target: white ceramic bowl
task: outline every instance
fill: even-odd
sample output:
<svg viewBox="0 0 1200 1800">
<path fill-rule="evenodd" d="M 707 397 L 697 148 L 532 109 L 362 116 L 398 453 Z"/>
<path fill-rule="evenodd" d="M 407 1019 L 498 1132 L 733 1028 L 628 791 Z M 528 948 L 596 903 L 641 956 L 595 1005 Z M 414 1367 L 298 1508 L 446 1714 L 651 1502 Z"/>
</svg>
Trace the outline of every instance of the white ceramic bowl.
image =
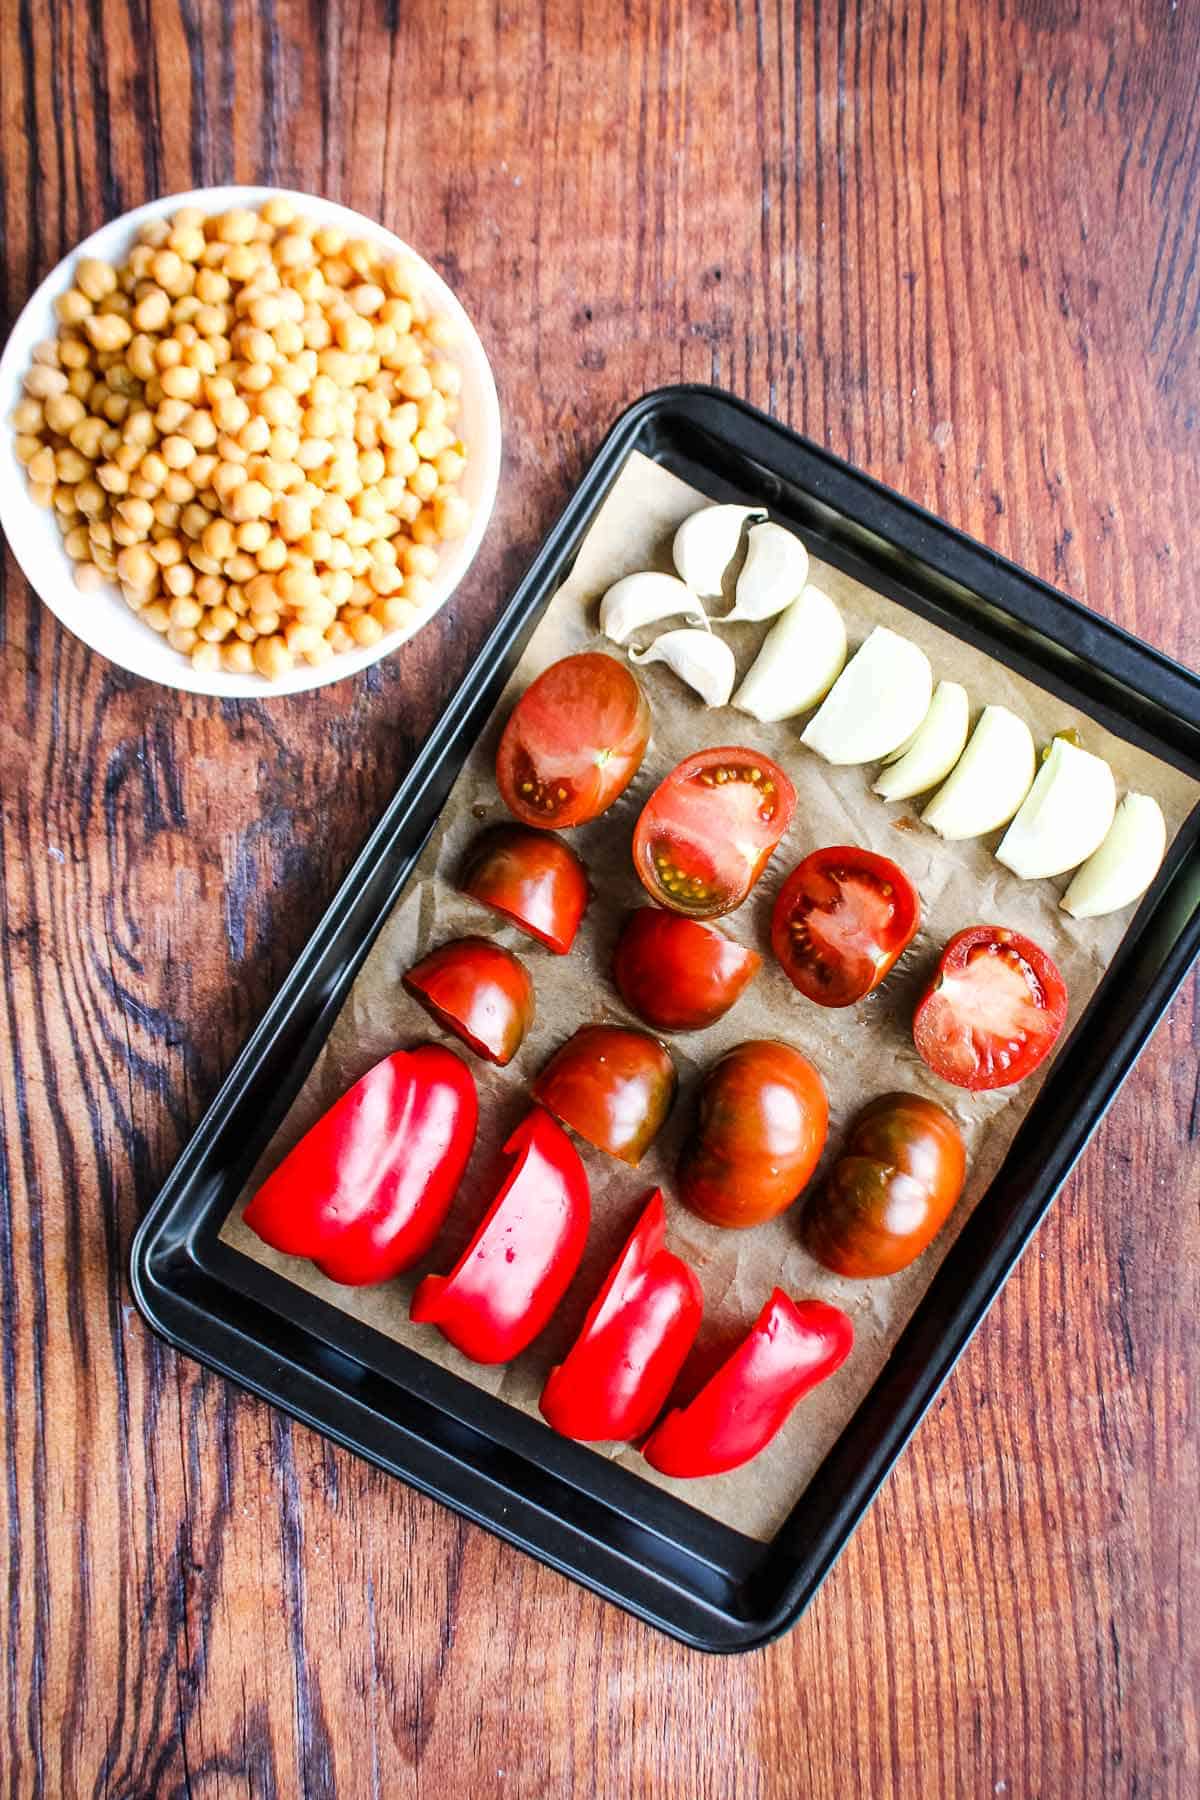
<svg viewBox="0 0 1200 1800">
<path fill-rule="evenodd" d="M 0 527 L 30 584 L 62 623 L 97 652 L 136 674 L 179 689 L 222 696 L 268 698 L 299 692 L 353 675 L 398 649 L 444 604 L 461 581 L 477 552 L 493 507 L 500 468 L 501 423 L 494 381 L 484 348 L 462 305 L 436 271 L 406 244 L 373 221 L 345 207 L 308 194 L 264 187 L 221 187 L 163 197 L 127 213 L 93 233 L 52 271 L 21 312 L 0 358 Z M 253 675 L 201 672 L 126 607 L 117 587 L 86 595 L 77 588 L 53 513 L 35 506 L 28 496 L 26 475 L 16 459 L 9 417 L 20 396 L 35 344 L 56 333 L 55 298 L 69 287 L 75 262 L 86 255 L 120 264 L 132 246 L 139 225 L 192 205 L 214 214 L 236 206 L 257 208 L 273 195 L 283 195 L 310 217 L 378 243 L 388 254 L 408 256 L 419 270 L 424 293 L 434 311 L 457 322 L 461 338 L 453 353 L 463 372 L 459 430 L 470 455 L 460 490 L 472 509 L 468 534 L 442 549 L 428 607 L 416 623 L 388 634 L 375 645 L 340 655 L 321 668 L 300 665 L 275 682 Z"/>
</svg>

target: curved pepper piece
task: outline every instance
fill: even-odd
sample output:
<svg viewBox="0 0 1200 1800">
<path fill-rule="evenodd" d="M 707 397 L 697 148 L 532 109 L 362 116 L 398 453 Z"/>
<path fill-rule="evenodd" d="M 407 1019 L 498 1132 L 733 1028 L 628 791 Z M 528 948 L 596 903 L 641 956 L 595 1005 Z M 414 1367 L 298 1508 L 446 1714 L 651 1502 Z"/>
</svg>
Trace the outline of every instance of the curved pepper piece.
<svg viewBox="0 0 1200 1800">
<path fill-rule="evenodd" d="M 565 1133 L 541 1108 L 535 1108 L 514 1132 L 503 1149 L 518 1160 L 455 1268 L 447 1276 L 429 1275 L 417 1286 L 409 1313 L 414 1322 L 436 1324 L 447 1339 L 471 1359 L 484 1364 L 504 1363 L 522 1352 L 547 1323 L 580 1264 L 590 1222 L 589 1188 L 581 1159 Z"/>
<path fill-rule="evenodd" d="M 356 1082 L 292 1149 L 250 1201 L 244 1222 L 275 1250 L 312 1260 L 330 1279 L 350 1286 L 386 1282 L 419 1259 L 430 1247 L 442 1225 L 465 1168 L 475 1137 L 478 1107 L 474 1078 L 460 1057 L 442 1046 L 424 1045 L 386 1057 Z"/>
<path fill-rule="evenodd" d="M 656 1188 L 586 1317 L 579 1335 L 561 1366 L 552 1369 L 539 1402 L 542 1414 L 560 1434 L 582 1441 L 631 1440 L 645 1434 L 659 1413 L 695 1339 L 701 1320 L 703 1297 L 698 1277 L 682 1259 L 665 1249 L 665 1212 L 661 1193 Z"/>
<path fill-rule="evenodd" d="M 850 1319 L 836 1307 L 814 1300 L 794 1302 L 777 1287 L 751 1331 L 689 1404 L 669 1412 L 645 1444 L 642 1452 L 652 1467 L 669 1476 L 687 1478 L 717 1474 L 739 1467 L 763 1449 L 784 1423 L 796 1402 L 840 1367 L 852 1348 L 854 1333 Z"/>
</svg>

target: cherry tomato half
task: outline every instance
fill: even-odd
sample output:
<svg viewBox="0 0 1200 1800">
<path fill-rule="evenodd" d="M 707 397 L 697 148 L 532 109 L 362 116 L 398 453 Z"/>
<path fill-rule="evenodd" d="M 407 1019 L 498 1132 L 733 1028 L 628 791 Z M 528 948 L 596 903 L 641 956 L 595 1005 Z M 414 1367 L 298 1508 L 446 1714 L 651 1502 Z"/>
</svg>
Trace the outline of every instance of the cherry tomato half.
<svg viewBox="0 0 1200 1800">
<path fill-rule="evenodd" d="M 526 933 L 561 955 L 570 950 L 588 900 L 588 882 L 585 867 L 573 850 L 548 832 L 514 824 L 500 824 L 483 833 L 473 842 L 464 863 L 458 885 L 461 891 L 506 917 Z"/>
<path fill-rule="evenodd" d="M 837 846 L 815 850 L 796 867 L 780 891 L 772 916 L 772 947 L 791 983 L 807 998 L 827 1007 L 844 1007 L 862 999 L 884 979 L 917 932 L 920 916 L 917 890 L 902 869 L 893 861 L 857 846 Z"/>
<path fill-rule="evenodd" d="M 670 1054 L 657 1039 L 635 1028 L 595 1025 L 579 1029 L 552 1057 L 533 1084 L 533 1097 L 595 1147 L 635 1166 L 667 1117 L 676 1092 L 677 1076 Z"/>
<path fill-rule="evenodd" d="M 807 1206 L 804 1218 L 804 1238 L 813 1256 L 833 1273 L 856 1278 L 890 1275 L 908 1266 L 926 1249 L 948 1218 L 962 1192 L 966 1162 L 962 1136 L 948 1113 L 933 1101 L 912 1094 L 894 1093 L 875 1098 L 858 1114 L 826 1184 Z"/>
<path fill-rule="evenodd" d="M 953 1084 L 973 1091 L 1013 1085 L 1028 1076 L 1048 1056 L 1065 1022 L 1068 1000 L 1065 982 L 1051 958 L 1031 939 L 1000 926 L 974 926 L 956 934 L 946 945 L 932 981 L 914 1011 L 913 1040 L 920 1055 L 936 1075 Z"/>
<path fill-rule="evenodd" d="M 653 1029 L 669 1032 L 701 1030 L 722 1017 L 739 997 L 762 964 L 758 953 L 730 940 L 712 924 L 646 906 L 631 913 L 623 925 L 614 954 L 613 971 L 616 985 L 627 1005 Z"/>
<path fill-rule="evenodd" d="M 534 1013 L 534 989 L 528 972 L 516 956 L 498 944 L 480 937 L 466 937 L 445 943 L 417 963 L 403 978 L 405 986 L 436 1020 L 459 1037 L 478 1054 L 498 1065 L 506 1065 L 519 1049 Z"/>
<path fill-rule="evenodd" d="M 567 828 L 583 824 L 602 814 L 626 788 L 641 764 L 650 736 L 650 709 L 636 678 L 623 664 L 602 653 L 587 652 L 564 658 L 543 671 L 519 700 L 504 729 L 497 754 L 496 773 L 501 794 L 510 811 L 525 824 L 543 828 Z"/>
<path fill-rule="evenodd" d="M 700 919 L 729 913 L 745 900 L 791 821 L 797 799 L 792 784 L 780 768 L 763 754 L 736 746 L 703 750 L 682 761 L 661 783 L 642 810 L 635 831 L 633 849 L 635 871 L 652 898 L 665 907 Z"/>
<path fill-rule="evenodd" d="M 773 1040 L 753 1040 L 730 1049 L 710 1068 L 701 1085 L 697 1128 L 682 1152 L 677 1173 L 679 1198 L 696 1214 L 714 1224 L 745 1229 L 777 1215 L 796 1199 L 813 1173 L 826 1140 L 829 1107 L 822 1081 L 810 1062 L 787 1044 Z"/>
</svg>

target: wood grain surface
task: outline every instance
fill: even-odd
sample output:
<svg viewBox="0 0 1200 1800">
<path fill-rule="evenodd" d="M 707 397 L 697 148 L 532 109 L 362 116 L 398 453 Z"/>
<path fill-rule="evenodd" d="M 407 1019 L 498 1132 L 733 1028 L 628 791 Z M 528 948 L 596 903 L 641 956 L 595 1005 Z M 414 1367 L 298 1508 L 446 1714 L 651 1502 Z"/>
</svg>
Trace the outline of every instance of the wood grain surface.
<svg viewBox="0 0 1200 1800">
<path fill-rule="evenodd" d="M 955 1377 L 802 1624 L 773 1649 L 728 1662 L 685 1651 L 166 1350 L 132 1311 L 125 1264 L 137 1221 L 615 412 L 646 388 L 681 378 L 716 382 L 750 398 L 1193 666 L 1199 665 L 1200 21 L 1194 0 L 1015 0 L 844 5 L 662 0 L 531 5 L 5 0 L 0 5 L 0 306 L 8 323 L 47 268 L 104 219 L 157 193 L 238 179 L 318 190 L 377 216 L 427 253 L 461 293 L 493 356 L 508 433 L 500 503 L 479 564 L 443 615 L 386 666 L 307 697 L 240 705 L 177 696 L 125 675 L 68 638 L 4 562 L 0 767 L 4 922 L 0 1177 L 0 1795 L 49 1797 L 602 1796 L 1193 1796 L 1200 1782 L 1199 1065 L 1195 981 L 1188 984 Z"/>
</svg>

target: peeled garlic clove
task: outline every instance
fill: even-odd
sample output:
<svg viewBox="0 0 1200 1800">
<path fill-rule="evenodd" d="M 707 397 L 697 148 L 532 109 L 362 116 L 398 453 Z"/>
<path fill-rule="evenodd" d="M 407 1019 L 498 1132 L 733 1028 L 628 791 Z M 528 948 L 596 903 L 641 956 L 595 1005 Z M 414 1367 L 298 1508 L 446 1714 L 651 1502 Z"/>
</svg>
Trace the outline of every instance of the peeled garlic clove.
<svg viewBox="0 0 1200 1800">
<path fill-rule="evenodd" d="M 1055 738 L 1030 790 L 996 850 L 997 859 L 1025 880 L 1045 879 L 1076 867 L 1098 849 L 1113 823 L 1116 801 L 1114 777 L 1108 762 L 1062 738 Z"/>
<path fill-rule="evenodd" d="M 807 580 L 809 564 L 808 551 L 799 538 L 770 520 L 752 526 L 749 532 L 746 558 L 736 584 L 734 607 L 719 623 L 725 624 L 737 621 L 761 621 L 779 614 L 799 596 Z"/>
<path fill-rule="evenodd" d="M 1131 793 L 1125 796 L 1102 843 L 1077 871 L 1060 903 L 1064 911 L 1081 920 L 1106 915 L 1129 905 L 1145 892 L 1160 868 L 1166 849 L 1166 826 L 1160 806 L 1152 797 Z"/>
<path fill-rule="evenodd" d="M 661 661 L 665 663 L 712 708 L 728 705 L 736 673 L 733 654 L 728 644 L 703 630 L 679 629 L 661 635 L 642 652 L 634 649 L 629 652 L 631 660 L 639 666 Z"/>
<path fill-rule="evenodd" d="M 762 508 L 725 504 L 716 504 L 703 508 L 687 517 L 677 529 L 673 542 L 673 559 L 680 578 L 696 594 L 702 597 L 720 597 L 724 573 L 738 551 L 744 525 L 747 520 L 762 520 L 765 515 Z"/>
<path fill-rule="evenodd" d="M 1004 825 L 1016 813 L 1033 783 L 1036 760 L 1032 736 L 1026 723 L 1002 705 L 986 706 L 958 763 L 922 813 L 923 822 L 949 841 L 981 836 Z"/>
<path fill-rule="evenodd" d="M 764 723 L 790 718 L 807 710 L 823 698 L 842 670 L 846 656 L 846 631 L 839 609 L 824 591 L 810 583 L 777 619 L 765 637 L 758 654 L 734 698 L 735 707 Z"/>
<path fill-rule="evenodd" d="M 969 703 L 965 688 L 955 682 L 939 681 L 926 716 L 910 740 L 902 748 L 902 753 L 883 770 L 874 785 L 874 792 L 890 802 L 909 798 L 927 791 L 943 780 L 962 754 L 969 731 Z"/>
<path fill-rule="evenodd" d="M 624 644 L 635 630 L 664 618 L 683 616 L 707 627 L 707 616 L 698 598 L 684 582 L 673 576 L 652 571 L 642 571 L 618 580 L 603 596 L 600 608 L 600 627 L 605 636 L 615 643 Z"/>
<path fill-rule="evenodd" d="M 910 736 L 928 713 L 932 690 L 932 673 L 928 659 L 920 648 L 885 626 L 876 627 L 842 671 L 826 699 L 804 731 L 800 740 L 835 765 L 859 764 L 879 760 Z"/>
</svg>

